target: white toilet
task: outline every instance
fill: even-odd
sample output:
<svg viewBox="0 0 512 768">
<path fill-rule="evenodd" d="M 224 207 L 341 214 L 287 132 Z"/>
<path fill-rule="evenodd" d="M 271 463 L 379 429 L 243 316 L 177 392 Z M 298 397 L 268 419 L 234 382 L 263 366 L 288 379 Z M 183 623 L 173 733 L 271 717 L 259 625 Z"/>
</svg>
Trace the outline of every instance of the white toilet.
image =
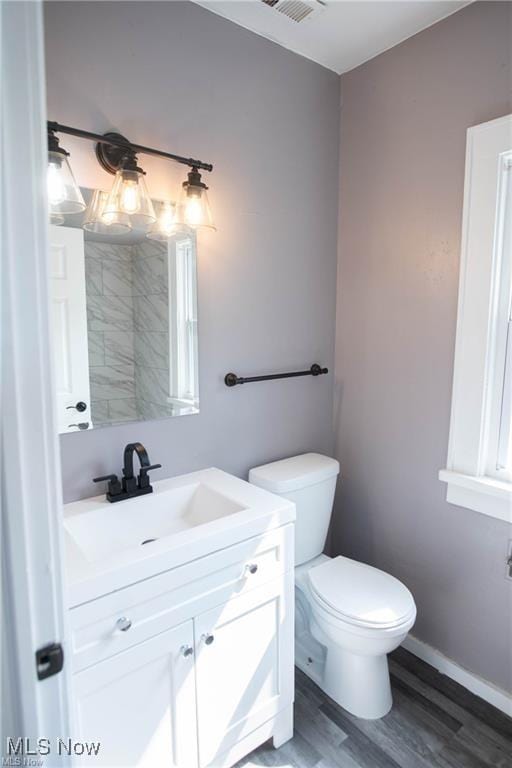
<svg viewBox="0 0 512 768">
<path fill-rule="evenodd" d="M 319 454 L 310 453 L 263 465 L 249 471 L 249 482 L 285 497 L 296 504 L 295 554 L 296 612 L 295 632 L 296 650 L 296 664 L 341 706 L 358 717 L 372 719 L 383 717 L 392 707 L 392 699 L 386 655 L 400 645 L 413 625 L 416 617 L 416 606 L 410 591 L 396 578 L 373 567 L 341 556 L 330 558 L 322 554 L 331 516 L 339 464 L 336 460 Z"/>
</svg>

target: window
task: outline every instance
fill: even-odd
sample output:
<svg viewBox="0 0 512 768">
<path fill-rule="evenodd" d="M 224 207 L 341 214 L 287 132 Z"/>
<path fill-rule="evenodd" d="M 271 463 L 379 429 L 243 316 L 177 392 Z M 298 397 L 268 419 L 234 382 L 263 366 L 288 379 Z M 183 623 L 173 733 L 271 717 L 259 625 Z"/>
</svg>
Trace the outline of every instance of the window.
<svg viewBox="0 0 512 768">
<path fill-rule="evenodd" d="M 177 241 L 169 246 L 169 292 L 170 310 L 169 315 L 170 331 L 169 335 L 170 345 L 170 402 L 178 406 L 198 408 L 197 325 L 196 263 L 195 242 L 188 237 Z"/>
<path fill-rule="evenodd" d="M 512 151 L 502 155 L 500 164 L 496 222 L 496 310 L 493 370 L 492 374 L 493 388 L 490 405 L 489 422 L 488 474 L 512 482 L 512 440 L 511 417 L 512 393 Z"/>
<path fill-rule="evenodd" d="M 468 129 L 460 282 L 450 436 L 447 469 L 440 472 L 440 479 L 448 483 L 447 501 L 512 522 L 512 115 Z"/>
</svg>

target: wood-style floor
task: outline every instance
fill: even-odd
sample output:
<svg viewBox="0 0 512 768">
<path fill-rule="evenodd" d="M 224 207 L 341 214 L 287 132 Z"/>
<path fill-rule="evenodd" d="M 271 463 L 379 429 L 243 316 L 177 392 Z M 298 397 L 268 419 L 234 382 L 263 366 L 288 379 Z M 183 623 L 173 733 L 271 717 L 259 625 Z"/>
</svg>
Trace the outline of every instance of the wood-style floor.
<svg viewBox="0 0 512 768">
<path fill-rule="evenodd" d="M 253 768 L 257 766 L 280 768 L 512 768 L 512 720 L 499 711 L 403 649 L 399 649 L 390 656 L 390 668 L 393 691 L 394 705 L 388 716 L 376 721 L 358 720 L 337 705 L 300 671 L 296 672 L 295 737 L 276 751 L 267 743 L 240 762 L 236 768 Z"/>
</svg>

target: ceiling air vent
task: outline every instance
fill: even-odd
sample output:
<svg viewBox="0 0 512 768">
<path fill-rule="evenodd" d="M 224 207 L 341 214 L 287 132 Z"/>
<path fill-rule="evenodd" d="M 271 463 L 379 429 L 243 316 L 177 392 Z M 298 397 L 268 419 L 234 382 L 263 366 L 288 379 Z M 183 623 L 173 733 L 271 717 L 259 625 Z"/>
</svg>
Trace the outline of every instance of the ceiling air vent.
<svg viewBox="0 0 512 768">
<path fill-rule="evenodd" d="M 288 18 L 298 23 L 317 15 L 325 9 L 326 3 L 321 0 L 261 0 L 261 2 L 279 12 Z"/>
</svg>

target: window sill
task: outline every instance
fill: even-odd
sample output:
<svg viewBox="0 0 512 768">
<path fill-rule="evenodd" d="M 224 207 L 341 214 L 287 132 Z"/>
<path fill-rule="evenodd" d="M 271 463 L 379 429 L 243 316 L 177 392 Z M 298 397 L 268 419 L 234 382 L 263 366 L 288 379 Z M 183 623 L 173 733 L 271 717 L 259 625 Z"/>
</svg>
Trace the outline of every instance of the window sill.
<svg viewBox="0 0 512 768">
<path fill-rule="evenodd" d="M 199 406 L 199 401 L 195 399 L 191 399 L 181 398 L 169 396 L 167 399 L 167 403 L 181 407 L 187 407 L 194 408 L 198 410 Z"/>
<path fill-rule="evenodd" d="M 493 478 L 480 476 L 478 477 L 442 469 L 439 473 L 439 479 L 447 484 L 447 502 L 476 511 L 508 523 L 512 523 L 512 483 L 505 482 Z"/>
</svg>

